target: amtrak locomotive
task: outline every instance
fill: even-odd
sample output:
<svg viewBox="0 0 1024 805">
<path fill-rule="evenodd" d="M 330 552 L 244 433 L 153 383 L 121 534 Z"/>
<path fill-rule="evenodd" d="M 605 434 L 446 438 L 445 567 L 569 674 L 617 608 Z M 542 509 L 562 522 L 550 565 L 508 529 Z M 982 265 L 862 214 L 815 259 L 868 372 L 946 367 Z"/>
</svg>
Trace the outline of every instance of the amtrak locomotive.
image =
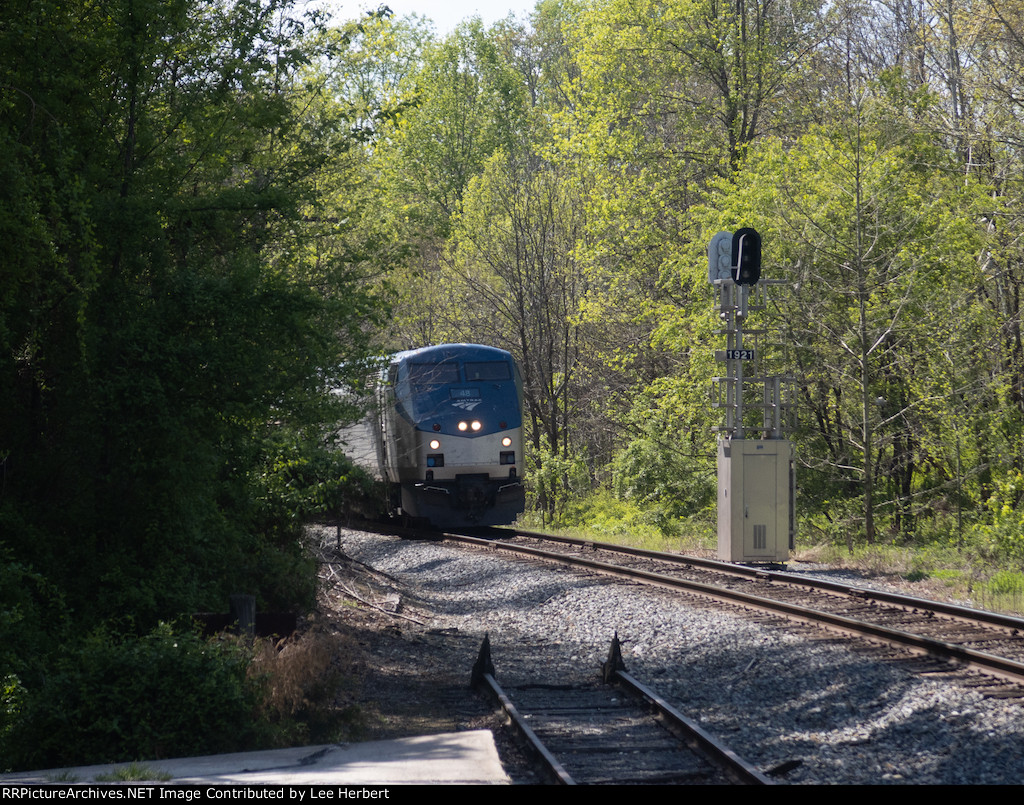
<svg viewBox="0 0 1024 805">
<path fill-rule="evenodd" d="M 378 385 L 378 426 L 375 430 L 377 460 L 383 477 L 390 487 L 392 507 L 398 514 L 442 528 L 475 525 L 486 526 L 512 523 L 525 507 L 523 471 L 522 381 L 513 357 L 504 350 L 472 344 L 448 344 L 401 352 L 392 357 Z"/>
</svg>

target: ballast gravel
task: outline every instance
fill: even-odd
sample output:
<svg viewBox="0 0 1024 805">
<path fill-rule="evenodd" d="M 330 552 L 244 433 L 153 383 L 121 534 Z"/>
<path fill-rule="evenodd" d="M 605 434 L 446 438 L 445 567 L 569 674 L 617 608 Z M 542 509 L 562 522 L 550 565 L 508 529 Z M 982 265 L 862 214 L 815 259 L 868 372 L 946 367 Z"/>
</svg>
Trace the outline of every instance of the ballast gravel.
<svg viewBox="0 0 1024 805">
<path fill-rule="evenodd" d="M 606 658 L 614 634 L 620 638 L 626 669 L 763 771 L 786 769 L 776 781 L 797 784 L 1024 784 L 1024 699 L 986 697 L 983 677 L 922 673 L 916 659 L 759 614 L 730 610 L 656 589 L 454 546 L 342 530 L 337 537 L 343 554 L 395 579 L 415 604 L 424 631 L 460 636 L 464 647 L 489 636 L 497 680 L 507 688 L 528 682 L 594 679 Z"/>
</svg>

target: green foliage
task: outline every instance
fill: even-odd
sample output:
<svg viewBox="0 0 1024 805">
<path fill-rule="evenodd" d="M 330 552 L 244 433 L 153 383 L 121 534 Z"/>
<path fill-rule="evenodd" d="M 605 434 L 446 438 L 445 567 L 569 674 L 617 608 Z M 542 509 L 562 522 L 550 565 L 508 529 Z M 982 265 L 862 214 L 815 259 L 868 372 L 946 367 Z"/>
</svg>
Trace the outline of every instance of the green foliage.
<svg viewBox="0 0 1024 805">
<path fill-rule="evenodd" d="M 677 370 L 676 376 L 659 378 L 634 397 L 632 409 L 624 420 L 631 436 L 626 446 L 617 453 L 611 463 L 614 491 L 621 497 L 637 501 L 641 505 L 657 505 L 675 519 L 706 513 L 715 506 L 717 486 L 713 424 L 707 391 L 710 386 L 710 368 L 706 360 L 689 356 Z M 667 321 L 658 336 L 661 340 L 682 339 L 682 335 L 669 335 Z"/>
<path fill-rule="evenodd" d="M 577 498 L 566 506 L 558 524 L 564 527 L 583 527 L 596 537 L 612 540 L 626 538 L 633 540 L 643 540 L 652 536 L 677 536 L 681 533 L 683 524 L 663 507 L 652 505 L 642 505 L 637 502 L 618 497 L 608 490 L 598 490 L 586 496 Z"/>
<path fill-rule="evenodd" d="M 716 501 L 717 479 L 714 464 L 707 455 L 694 456 L 691 452 L 692 446 L 682 438 L 663 433 L 647 435 L 634 439 L 620 452 L 612 463 L 614 490 L 618 497 L 646 506 L 658 505 L 672 517 L 682 517 L 714 508 Z"/>
<path fill-rule="evenodd" d="M 0 752 L 14 769 L 208 754 L 249 748 L 266 727 L 259 721 L 258 709 L 262 695 L 258 684 L 247 676 L 251 653 L 237 644 L 207 642 L 194 635 L 163 624 L 144 636 L 116 636 L 104 630 L 93 633 L 79 645 L 65 649 L 42 681 L 22 696 L 22 707 L 14 726 L 7 731 Z"/>
<path fill-rule="evenodd" d="M 417 102 L 393 116 L 384 166 L 393 191 L 412 227 L 425 234 L 447 236 L 452 216 L 461 212 L 463 196 L 472 178 L 480 173 L 487 159 L 499 148 L 512 149 L 514 137 L 524 122 L 527 104 L 524 86 L 478 20 L 464 23 L 444 40 L 426 49 L 420 68 L 410 79 L 417 89 Z"/>
<path fill-rule="evenodd" d="M 633 125 L 650 144 L 650 154 L 661 153 L 686 171 L 716 172 L 736 167 L 746 147 L 768 128 L 782 128 L 799 114 L 797 104 L 807 77 L 800 64 L 818 6 L 801 0 L 773 3 L 742 1 L 726 4 L 705 0 L 613 0 L 588 7 L 577 28 L 580 68 L 593 104 L 604 109 L 612 138 Z"/>
<path fill-rule="evenodd" d="M 343 453 L 339 447 L 321 443 L 309 444 L 292 441 L 267 451 L 267 463 L 262 466 L 254 483 L 255 498 L 272 520 L 275 509 L 298 524 L 322 516 L 334 517 L 361 516 L 372 520 L 385 512 L 385 493 L 378 482 Z"/>
<path fill-rule="evenodd" d="M 1021 572 L 1007 571 L 997 571 L 988 581 L 985 586 L 990 594 L 1004 596 L 1014 596 L 1018 598 L 1024 597 L 1024 576 Z"/>
<path fill-rule="evenodd" d="M 14 560 L 9 550 L 0 542 L 0 677 L 13 673 L 23 675 L 38 671 L 37 661 L 51 649 L 53 639 L 61 640 L 67 638 L 68 622 L 63 598 L 43 575 Z M 17 523 L 0 508 L 0 530 L 10 533 Z"/>
<path fill-rule="evenodd" d="M 584 539 L 595 539 L 657 550 L 687 552 L 713 550 L 716 543 L 714 519 L 702 514 L 684 517 L 673 516 L 662 506 L 655 504 L 642 505 L 633 500 L 624 500 L 605 488 L 599 488 L 584 496 L 579 496 L 565 506 L 560 521 L 547 526 Z"/>
<path fill-rule="evenodd" d="M 963 578 L 963 572 L 955 569 L 940 568 L 932 571 L 929 575 L 946 583 L 951 586 Z"/>
<path fill-rule="evenodd" d="M 301 517 L 344 501 L 351 472 L 318 448 L 346 415 L 329 393 L 359 371 L 385 307 L 368 278 L 389 260 L 364 191 L 368 88 L 359 104 L 327 103 L 311 63 L 353 45 L 351 36 L 325 42 L 318 14 L 298 14 L 290 2 L 117 0 L 100 6 L 43 0 L 0 8 L 0 235 L 0 485 L 0 677 L 5 681 L 3 734 L 16 714 L 33 762 L 59 755 L 75 763 L 91 756 L 88 724 L 96 721 L 96 752 L 108 757 L 159 750 L 164 740 L 185 752 L 184 724 L 171 718 L 165 737 L 157 721 L 169 716 L 172 691 L 205 690 L 217 735 L 250 735 L 251 694 L 239 680 L 245 663 L 181 637 L 175 649 L 157 623 L 199 610 L 220 610 L 230 592 L 254 592 L 262 609 L 300 609 L 314 602 L 316 569 L 301 543 Z M 131 624 L 122 638 L 99 631 L 80 649 L 71 637 L 113 622 Z M 226 685 L 221 697 L 194 682 L 206 672 Z M 138 673 L 126 682 L 111 670 L 120 664 Z M 73 656 L 56 661 L 53 647 L 61 645 Z M 127 702 L 144 713 L 138 726 Z"/>
<path fill-rule="evenodd" d="M 21 721 L 26 702 L 26 692 L 18 676 L 9 674 L 0 679 L 0 751 L 5 747 L 11 746 Z M 6 755 L 4 761 L 0 762 L 0 772 L 6 772 L 11 770 L 10 761 Z"/>
<path fill-rule="evenodd" d="M 978 523 L 972 528 L 973 537 L 978 541 L 980 549 L 997 561 L 1009 564 L 1018 569 L 1024 569 L 1024 513 L 1019 506 L 1024 494 L 1024 473 L 1016 469 L 997 480 L 994 491 L 985 503 L 989 522 Z"/>
<path fill-rule="evenodd" d="M 968 292 L 982 281 L 976 262 L 984 237 L 975 222 L 989 205 L 984 186 L 956 175 L 954 165 L 933 134 L 901 125 L 892 103 L 906 90 L 901 82 L 888 77 L 871 87 L 832 124 L 812 127 L 796 141 L 767 140 L 751 150 L 735 181 L 719 181 L 706 213 L 705 235 L 742 221 L 757 228 L 771 245 L 773 263 L 766 272 L 790 285 L 776 294 L 777 318 L 791 371 L 799 378 L 802 430 L 797 436 L 797 455 L 811 467 L 806 477 L 817 488 L 808 500 L 859 497 L 861 515 L 841 518 L 872 540 L 882 533 L 875 523 L 876 511 L 895 531 L 912 538 L 923 496 L 948 494 L 961 481 L 949 470 L 960 454 L 976 455 L 990 393 L 974 393 L 987 385 L 986 370 L 976 347 L 993 336 L 993 321 Z M 927 105 L 930 97 L 922 91 L 902 102 Z"/>
<path fill-rule="evenodd" d="M 229 590 L 246 589 L 288 607 L 311 598 L 296 552 L 295 521 L 307 509 L 304 500 L 257 501 L 250 485 L 292 433 L 309 442 L 336 425 L 326 392 L 369 346 L 382 306 L 363 278 L 376 264 L 364 246 L 376 235 L 343 190 L 360 183 L 354 135 L 344 133 L 347 108 L 321 106 L 322 117 L 311 116 L 311 90 L 298 78 L 318 51 L 315 18 L 293 15 L 289 4 L 235 0 L 215 5 L 116 1 L 102 9 L 47 2 L 0 11 L 0 84 L 7 88 L 0 123 L 0 143 L 10 155 L 0 193 L 10 270 L 0 280 L 0 450 L 5 463 L 0 517 L 14 518 L 4 537 L 16 561 L 45 571 L 80 623 L 90 626 L 128 611 L 145 630 L 161 619 L 220 602 Z"/>
<path fill-rule="evenodd" d="M 542 437 L 540 447 L 529 447 L 527 453 L 528 504 L 548 514 L 556 521 L 563 517 L 566 507 L 587 493 L 590 488 L 590 480 L 588 468 L 580 456 L 550 449 L 547 437 Z"/>
</svg>

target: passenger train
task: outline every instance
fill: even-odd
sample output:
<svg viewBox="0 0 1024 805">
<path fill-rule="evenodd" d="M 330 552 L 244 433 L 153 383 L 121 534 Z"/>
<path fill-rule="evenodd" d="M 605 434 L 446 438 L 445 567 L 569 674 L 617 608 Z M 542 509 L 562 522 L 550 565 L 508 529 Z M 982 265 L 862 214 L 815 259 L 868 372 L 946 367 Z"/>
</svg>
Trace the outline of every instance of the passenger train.
<svg viewBox="0 0 1024 805">
<path fill-rule="evenodd" d="M 440 528 L 510 524 L 525 508 L 523 461 L 522 379 L 513 357 L 503 349 L 471 344 L 446 344 L 401 352 L 393 356 L 383 371 L 377 390 L 377 426 L 374 433 L 378 466 L 390 490 L 393 513 Z"/>
</svg>

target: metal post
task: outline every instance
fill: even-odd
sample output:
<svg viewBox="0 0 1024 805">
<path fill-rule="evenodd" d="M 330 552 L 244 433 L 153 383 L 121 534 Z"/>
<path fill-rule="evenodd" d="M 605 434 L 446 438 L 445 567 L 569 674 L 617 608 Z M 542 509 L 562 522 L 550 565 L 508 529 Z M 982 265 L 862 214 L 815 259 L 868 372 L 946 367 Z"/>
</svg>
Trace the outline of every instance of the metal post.
<svg viewBox="0 0 1024 805">
<path fill-rule="evenodd" d="M 745 438 L 744 427 L 743 395 L 744 379 L 744 362 L 741 358 L 732 361 L 734 368 L 736 403 L 736 418 L 734 438 L 741 440 Z M 749 287 L 744 285 L 735 286 L 738 296 L 735 314 L 736 349 L 741 351 L 744 347 L 743 340 L 743 322 L 747 314 L 748 304 Z"/>
<path fill-rule="evenodd" d="M 773 427 L 772 434 L 773 438 L 780 438 L 782 434 L 782 430 L 781 410 L 782 406 L 781 387 L 781 378 L 777 376 L 772 377 L 773 391 L 772 399 L 773 411 Z"/>
</svg>

